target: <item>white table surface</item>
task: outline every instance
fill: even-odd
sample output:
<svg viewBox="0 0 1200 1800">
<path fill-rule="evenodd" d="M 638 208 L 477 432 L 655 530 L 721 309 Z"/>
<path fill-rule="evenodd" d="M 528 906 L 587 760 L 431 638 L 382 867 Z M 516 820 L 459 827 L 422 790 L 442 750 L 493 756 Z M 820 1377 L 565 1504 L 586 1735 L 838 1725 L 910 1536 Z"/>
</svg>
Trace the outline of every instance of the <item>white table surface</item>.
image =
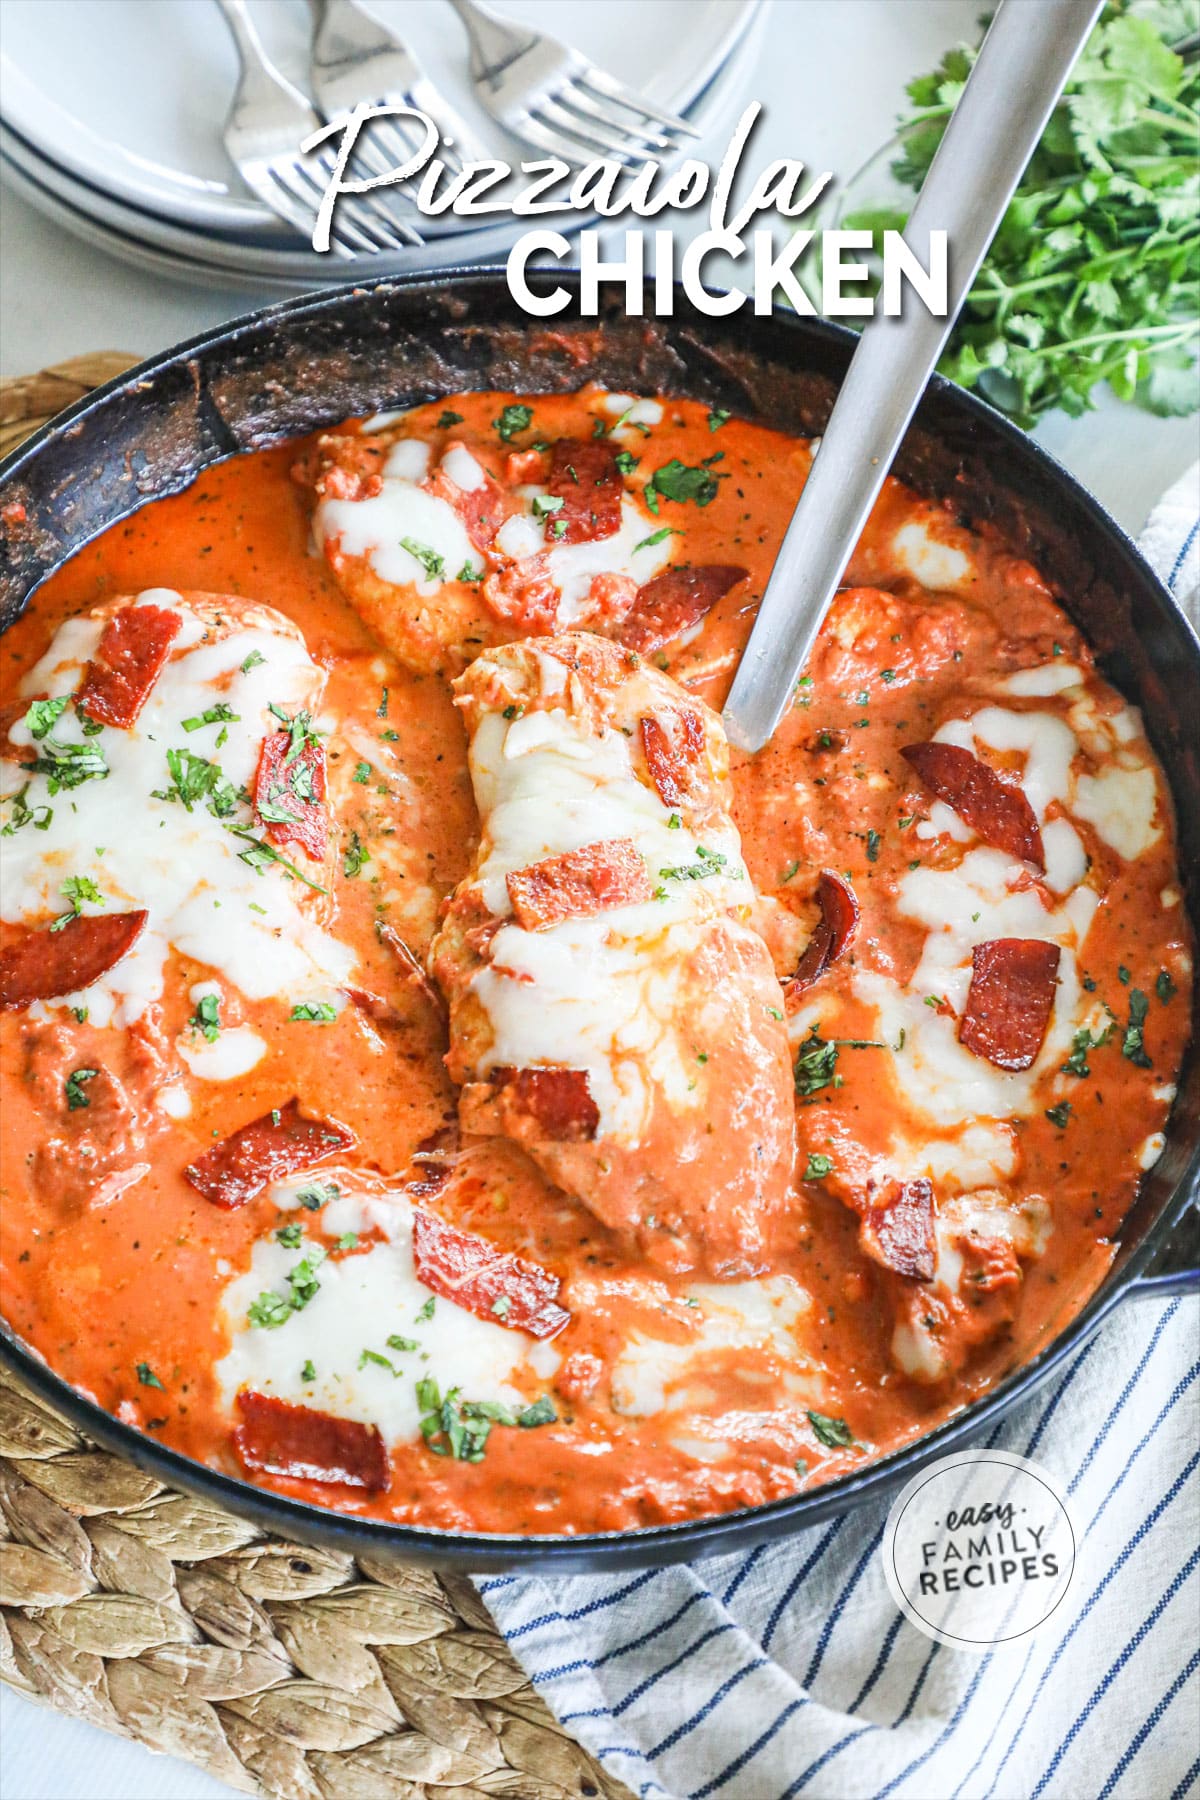
<svg viewBox="0 0 1200 1800">
<path fill-rule="evenodd" d="M 979 0 L 774 0 L 753 79 L 744 98 L 759 98 L 767 113 L 754 143 L 754 168 L 782 155 L 803 157 L 811 170 L 829 169 L 848 177 L 888 135 L 907 79 L 932 67 L 947 46 L 974 33 Z M 245 289 L 201 290 L 139 272 L 65 234 L 7 189 L 0 190 L 0 375 L 14 375 L 92 350 L 113 348 L 147 355 L 275 297 Z M 162 1758 L 0 1688 L 0 1792 L 5 1800 L 207 1800 L 233 1791 L 179 1760 Z M 1082 421 L 1056 416 L 1041 425 L 1036 436 L 1094 491 L 1127 530 L 1137 532 L 1153 502 L 1197 456 L 1195 419 L 1161 420 L 1110 401 Z M 707 224 L 696 212 L 673 221 L 681 240 Z M 556 29 L 563 31 L 563 6 L 555 3 Z"/>
</svg>

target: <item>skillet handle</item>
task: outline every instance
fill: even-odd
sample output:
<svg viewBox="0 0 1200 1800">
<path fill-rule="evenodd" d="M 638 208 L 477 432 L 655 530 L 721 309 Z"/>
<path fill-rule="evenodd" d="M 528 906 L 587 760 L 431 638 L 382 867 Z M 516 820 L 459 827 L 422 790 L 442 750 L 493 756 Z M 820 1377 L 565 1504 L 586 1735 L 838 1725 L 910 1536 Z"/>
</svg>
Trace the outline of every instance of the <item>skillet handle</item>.
<svg viewBox="0 0 1200 1800">
<path fill-rule="evenodd" d="M 1129 1291 L 1134 1298 L 1159 1298 L 1200 1291 L 1200 1198 L 1191 1202 L 1145 1271 L 1132 1285 Z"/>
</svg>

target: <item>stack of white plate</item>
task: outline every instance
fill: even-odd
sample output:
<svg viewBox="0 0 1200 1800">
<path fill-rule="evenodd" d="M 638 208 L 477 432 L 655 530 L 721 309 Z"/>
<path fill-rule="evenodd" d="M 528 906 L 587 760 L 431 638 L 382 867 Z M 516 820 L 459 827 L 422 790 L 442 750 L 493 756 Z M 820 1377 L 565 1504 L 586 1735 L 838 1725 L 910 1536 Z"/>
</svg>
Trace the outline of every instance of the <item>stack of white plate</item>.
<svg viewBox="0 0 1200 1800">
<path fill-rule="evenodd" d="M 314 252 L 242 185 L 222 146 L 222 131 L 237 79 L 236 53 L 214 0 L 4 0 L 4 35 L 0 58 L 0 171 L 19 193 L 74 234 L 133 263 L 191 283 L 288 288 L 346 281 L 361 270 L 389 274 L 497 260 L 534 223 L 564 229 L 560 219 L 424 220 L 426 243 L 354 263 Z M 746 101 L 764 0 L 561 0 L 501 0 L 505 15 L 566 40 L 651 100 L 688 118 L 701 134 L 691 154 L 718 162 L 730 129 Z M 458 109 L 489 153 L 514 165 L 542 154 L 507 136 L 475 101 L 468 74 L 466 35 L 446 0 L 371 0 L 370 10 L 411 46 L 440 92 Z M 251 0 L 268 54 L 301 88 L 305 88 L 313 13 L 307 0 Z"/>
</svg>

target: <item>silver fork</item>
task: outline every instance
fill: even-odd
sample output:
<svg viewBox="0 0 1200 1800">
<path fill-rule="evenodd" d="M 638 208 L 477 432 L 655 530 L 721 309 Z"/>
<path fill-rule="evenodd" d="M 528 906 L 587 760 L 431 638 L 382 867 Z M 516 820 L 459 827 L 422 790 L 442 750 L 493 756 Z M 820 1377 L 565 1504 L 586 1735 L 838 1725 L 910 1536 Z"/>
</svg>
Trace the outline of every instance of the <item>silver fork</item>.
<svg viewBox="0 0 1200 1800">
<path fill-rule="evenodd" d="M 438 153 L 451 177 L 460 173 L 466 163 L 479 160 L 486 154 L 462 119 L 438 92 L 406 45 L 362 10 L 355 0 L 317 0 L 318 24 L 312 52 L 311 81 L 316 102 L 329 122 L 352 114 L 359 105 L 410 107 L 426 114 L 440 131 L 443 141 Z M 424 142 L 425 132 L 416 120 L 391 119 L 372 122 L 363 129 L 355 144 L 355 156 L 375 174 L 384 174 L 408 161 Z M 397 183 L 402 193 L 408 184 Z"/>
<path fill-rule="evenodd" d="M 303 237 L 311 238 L 319 206 L 336 163 L 336 153 L 328 141 L 306 158 L 298 146 L 324 123 L 304 95 L 278 70 L 265 53 L 244 0 L 217 0 L 236 44 L 241 66 L 240 80 L 224 131 L 225 148 L 249 188 Z M 335 206 L 330 235 L 330 251 L 344 258 L 398 249 L 424 240 L 415 228 L 393 217 L 372 194 L 342 196 Z"/>
<path fill-rule="evenodd" d="M 505 21 L 478 0 L 450 0 L 467 30 L 471 45 L 471 74 L 479 100 L 497 121 L 517 137 L 575 164 L 604 157 L 624 163 L 641 162 L 651 150 L 673 153 L 682 147 L 681 139 L 700 135 L 687 121 L 658 108 L 602 70 L 578 52 L 555 39 Z"/>
</svg>

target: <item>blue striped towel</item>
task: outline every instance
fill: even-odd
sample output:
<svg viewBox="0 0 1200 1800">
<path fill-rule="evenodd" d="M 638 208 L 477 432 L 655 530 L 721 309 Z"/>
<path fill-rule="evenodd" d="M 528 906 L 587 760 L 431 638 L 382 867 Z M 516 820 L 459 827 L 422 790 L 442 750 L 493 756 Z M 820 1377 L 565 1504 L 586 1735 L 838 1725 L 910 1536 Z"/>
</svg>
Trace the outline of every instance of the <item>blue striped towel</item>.
<svg viewBox="0 0 1200 1800">
<path fill-rule="evenodd" d="M 1130 1298 L 1070 1363 L 1061 1381 L 1011 1413 L 988 1441 L 1035 1459 L 1059 1478 L 1073 1502 L 1080 1538 L 1074 1582 L 1054 1616 L 1037 1636 L 978 1657 L 933 1644 L 902 1619 L 889 1595 L 879 1555 L 888 1503 L 861 1508 L 752 1552 L 642 1573 L 556 1579 L 483 1577 L 478 1586 L 513 1649 L 559 1720 L 637 1795 L 673 1800 L 886 1800 L 1109 1800 L 1178 1800 L 1200 1789 L 1200 1307 L 1195 1298 L 1167 1301 Z M 1147 525 L 1142 547 L 1200 626 L 1200 470 L 1197 466 L 1168 494 Z"/>
</svg>

